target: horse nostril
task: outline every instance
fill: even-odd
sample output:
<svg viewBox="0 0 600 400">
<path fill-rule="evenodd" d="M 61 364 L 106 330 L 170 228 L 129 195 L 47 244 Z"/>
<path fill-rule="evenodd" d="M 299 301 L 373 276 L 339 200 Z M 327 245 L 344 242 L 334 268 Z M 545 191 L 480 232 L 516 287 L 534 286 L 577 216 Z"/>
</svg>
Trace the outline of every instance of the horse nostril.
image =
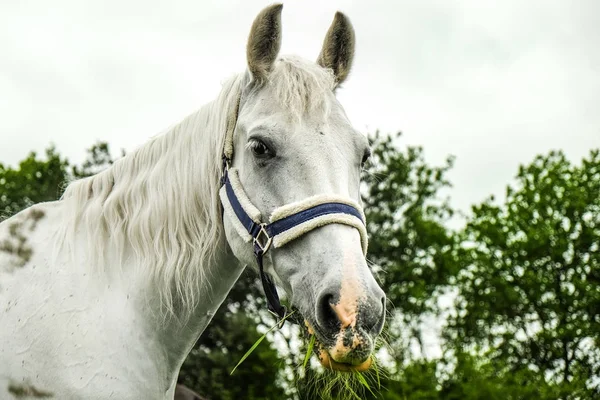
<svg viewBox="0 0 600 400">
<path fill-rule="evenodd" d="M 383 328 L 384 320 L 385 322 L 386 308 L 386 296 L 382 295 L 379 300 L 374 302 L 375 307 L 372 309 L 373 318 L 367 329 L 375 333 L 380 333 Z"/>
<path fill-rule="evenodd" d="M 340 301 L 339 294 L 328 290 L 317 297 L 316 310 L 316 322 L 322 333 L 328 333 L 335 332 L 345 328 L 359 328 L 376 335 L 380 333 L 383 327 L 385 316 L 386 295 L 380 290 L 372 292 L 369 296 L 357 299 L 355 302 L 347 301 L 346 302 Z"/>
<path fill-rule="evenodd" d="M 334 295 L 329 293 L 325 293 L 319 297 L 317 305 L 317 322 L 320 327 L 326 332 L 328 332 L 339 328 L 339 321 L 337 316 L 333 308 L 334 302 Z"/>
</svg>

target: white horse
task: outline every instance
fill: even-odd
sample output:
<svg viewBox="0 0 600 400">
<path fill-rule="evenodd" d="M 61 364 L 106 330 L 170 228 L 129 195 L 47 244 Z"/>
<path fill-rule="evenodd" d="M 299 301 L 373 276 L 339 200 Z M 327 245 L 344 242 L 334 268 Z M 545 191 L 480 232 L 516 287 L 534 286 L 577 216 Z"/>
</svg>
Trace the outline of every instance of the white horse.
<svg viewBox="0 0 600 400">
<path fill-rule="evenodd" d="M 64 399 L 173 399 L 180 365 L 247 264 L 260 271 L 272 311 L 284 315 L 271 279 L 284 289 L 300 321 L 317 340 L 316 352 L 325 367 L 341 371 L 364 370 L 370 367 L 375 340 L 383 326 L 385 295 L 374 279 L 365 261 L 366 237 L 359 193 L 359 171 L 369 152 L 367 139 L 352 128 L 334 92 L 348 75 L 354 53 L 354 31 L 347 17 L 337 12 L 316 64 L 296 57 L 278 57 L 281 39 L 281 4 L 265 8 L 254 21 L 247 45 L 247 70 L 226 82 L 217 98 L 163 134 L 95 176 L 70 183 L 61 201 L 37 204 L 0 224 L 0 398 L 49 397 Z"/>
</svg>

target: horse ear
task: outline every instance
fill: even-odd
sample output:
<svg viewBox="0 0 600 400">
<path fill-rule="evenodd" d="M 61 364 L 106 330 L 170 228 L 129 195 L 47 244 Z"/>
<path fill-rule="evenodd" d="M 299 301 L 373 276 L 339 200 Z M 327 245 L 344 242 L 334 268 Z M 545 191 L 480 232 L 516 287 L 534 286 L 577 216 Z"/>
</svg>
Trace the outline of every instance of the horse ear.
<svg viewBox="0 0 600 400">
<path fill-rule="evenodd" d="M 321 52 L 317 60 L 318 64 L 325 68 L 329 68 L 333 70 L 336 80 L 336 86 L 345 81 L 350 71 L 353 62 L 355 43 L 355 36 L 354 29 L 349 19 L 342 12 L 337 12 L 331 25 L 326 35 Z"/>
<path fill-rule="evenodd" d="M 249 70 L 254 80 L 263 81 L 271 70 L 281 47 L 281 12 L 284 4 L 274 4 L 262 10 L 255 19 L 252 25 L 247 45 L 247 61 Z"/>
</svg>

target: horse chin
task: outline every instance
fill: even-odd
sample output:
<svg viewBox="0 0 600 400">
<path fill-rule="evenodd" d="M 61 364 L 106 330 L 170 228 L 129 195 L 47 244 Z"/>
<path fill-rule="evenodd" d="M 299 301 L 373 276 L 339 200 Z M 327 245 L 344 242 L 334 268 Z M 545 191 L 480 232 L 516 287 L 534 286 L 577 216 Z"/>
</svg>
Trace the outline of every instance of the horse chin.
<svg viewBox="0 0 600 400">
<path fill-rule="evenodd" d="M 318 356 L 321 364 L 324 368 L 336 371 L 343 372 L 363 372 L 369 370 L 373 363 L 372 355 L 365 361 L 357 365 L 342 363 L 335 361 L 325 349 L 319 349 Z"/>
</svg>

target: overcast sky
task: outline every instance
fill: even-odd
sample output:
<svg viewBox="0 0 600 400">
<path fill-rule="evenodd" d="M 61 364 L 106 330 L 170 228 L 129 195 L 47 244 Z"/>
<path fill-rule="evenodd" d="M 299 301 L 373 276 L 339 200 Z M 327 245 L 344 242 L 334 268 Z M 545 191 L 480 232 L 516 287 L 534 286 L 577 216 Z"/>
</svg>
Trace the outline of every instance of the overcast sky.
<svg viewBox="0 0 600 400">
<path fill-rule="evenodd" d="M 501 194 L 521 163 L 527 163 L 538 153 L 561 148 L 575 161 L 600 145 L 600 1 L 430 1 L 301 1 L 286 1 L 283 12 L 283 53 L 295 53 L 313 60 L 319 52 L 322 40 L 336 10 L 344 11 L 354 23 L 357 41 L 353 74 L 338 95 L 355 127 L 364 131 L 403 132 L 402 145 L 423 145 L 429 162 L 441 163 L 450 153 L 458 158 L 451 174 L 453 204 L 463 210 L 491 194 Z M 268 1 L 180 1 L 80 0 L 26 1 L 0 0 L 0 162 L 14 165 L 32 150 L 42 151 L 52 142 L 70 161 L 81 162 L 85 149 L 98 140 L 108 141 L 116 154 L 121 147 L 129 151 L 215 97 L 224 79 L 245 68 L 245 45 L 252 19 Z"/>
</svg>

